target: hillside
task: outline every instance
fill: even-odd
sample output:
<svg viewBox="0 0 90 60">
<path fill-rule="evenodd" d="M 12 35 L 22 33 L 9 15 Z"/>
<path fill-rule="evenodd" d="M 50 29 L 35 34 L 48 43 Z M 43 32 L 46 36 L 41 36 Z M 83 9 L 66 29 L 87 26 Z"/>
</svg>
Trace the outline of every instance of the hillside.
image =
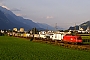
<svg viewBox="0 0 90 60">
<path fill-rule="evenodd" d="M 85 30 L 86 30 L 88 26 L 89 28 L 90 26 L 90 21 L 86 21 L 88 22 L 85 22 L 79 25 L 84 29 Z"/>
<path fill-rule="evenodd" d="M 20 16 L 16 16 L 12 11 L 8 10 L 7 9 L 0 6 L 0 29 L 13 29 L 14 27 L 18 28 L 18 29 L 22 27 L 26 29 L 24 30 L 29 30 L 33 28 L 36 28 L 40 30 L 41 28 L 42 30 L 46 29 L 46 25 L 47 25 L 49 30 L 55 29 L 51 26 L 46 24 L 38 23 L 36 23 L 29 19 L 24 19 L 24 18 Z"/>
<path fill-rule="evenodd" d="M 69 30 L 74 30 L 76 26 L 76 30 L 79 30 L 79 26 L 85 30 L 88 28 L 86 27 L 90 27 L 90 21 L 87 21 L 79 25 L 75 26 L 73 26 L 69 27 Z"/>
<path fill-rule="evenodd" d="M 4 29 L 7 28 L 5 29 L 12 28 L 13 28 L 14 25 L 15 27 L 15 25 L 16 24 L 12 23 L 11 22 L 4 14 L 4 13 L 0 11 L 0 29 Z M 12 26 L 11 26 L 11 25 L 12 25 Z"/>
<path fill-rule="evenodd" d="M 31 29 L 35 27 L 39 28 L 39 26 L 31 20 L 27 19 L 22 18 L 24 17 L 17 16 L 12 12 L 11 11 L 4 8 L 0 7 L 1 12 L 5 14 L 2 15 L 7 17 L 6 20 L 9 20 L 12 27 L 17 27 L 18 28 L 22 27 L 26 29 L 26 30 Z M 4 24 L 2 25 L 5 25 L 5 23 L 4 21 Z M 3 28 L 5 29 L 6 27 L 6 26 Z M 0 18 L 2 18 L 1 15 Z M 13 28 L 8 28 L 11 29 Z M 2 23 L 1 21 L 0 23 Z M 2 28 L 1 27 L 1 29 L 2 29 Z"/>
</svg>

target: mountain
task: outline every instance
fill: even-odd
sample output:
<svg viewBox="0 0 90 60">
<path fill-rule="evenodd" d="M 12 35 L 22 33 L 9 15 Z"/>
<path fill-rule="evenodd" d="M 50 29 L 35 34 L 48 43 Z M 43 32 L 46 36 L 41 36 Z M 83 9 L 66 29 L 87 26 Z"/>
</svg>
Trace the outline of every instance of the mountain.
<svg viewBox="0 0 90 60">
<path fill-rule="evenodd" d="M 80 23 L 80 27 L 84 29 L 85 30 L 88 28 L 86 27 L 90 27 L 90 21 L 86 21 L 88 22 L 85 22 L 81 24 Z"/>
<path fill-rule="evenodd" d="M 48 30 L 54 30 L 54 27 L 51 26 L 47 24 L 43 23 L 36 23 L 29 19 L 24 19 L 24 18 L 20 16 L 16 16 L 12 11 L 8 10 L 7 9 L 0 6 L 0 29 L 8 29 L 19 28 L 17 29 L 24 28 L 25 30 L 29 30 L 33 28 L 37 28 L 39 30 L 46 30 L 48 27 Z"/>
<path fill-rule="evenodd" d="M 79 26 L 78 25 L 76 26 L 70 26 L 68 30 L 79 30 Z"/>
<path fill-rule="evenodd" d="M 10 20 L 6 17 L 2 11 L 0 11 L 0 29 L 2 29 L 7 28 L 5 29 L 9 28 L 13 28 L 11 27 L 14 26 L 14 24 L 10 22 Z M 11 25 L 12 25 L 13 26 L 11 26 Z"/>
<path fill-rule="evenodd" d="M 51 26 L 47 24 L 43 23 L 37 23 L 40 28 L 43 28 L 49 30 L 54 30 L 54 27 Z"/>
<path fill-rule="evenodd" d="M 39 27 L 40 25 L 40 28 L 43 28 L 44 26 L 44 29 L 49 30 L 55 30 L 56 28 L 44 23 L 37 23 Z M 57 30 L 64 30 L 64 28 L 59 28 L 61 27 L 57 26 Z"/>
<path fill-rule="evenodd" d="M 71 27 L 69 27 L 69 30 L 74 30 L 76 26 L 76 30 L 79 30 L 79 27 L 83 28 L 85 30 L 88 28 L 86 27 L 90 27 L 90 21 L 86 21 L 88 22 L 85 22 L 79 25 Z"/>
<path fill-rule="evenodd" d="M 26 30 L 31 29 L 35 27 L 39 27 L 37 24 L 32 21 L 28 19 L 24 19 L 23 17 L 17 16 L 12 12 L 11 11 L 4 8 L 0 7 L 0 9 L 4 14 L 4 16 L 8 17 L 5 19 L 7 19 L 11 22 L 9 23 L 14 23 L 13 29 L 15 27 L 19 28 L 22 27 L 26 29 Z M 11 27 L 10 29 L 12 29 Z M 12 25 L 11 24 L 11 26 L 12 26 Z M 6 28 L 6 27 L 5 26 L 5 28 Z"/>
</svg>

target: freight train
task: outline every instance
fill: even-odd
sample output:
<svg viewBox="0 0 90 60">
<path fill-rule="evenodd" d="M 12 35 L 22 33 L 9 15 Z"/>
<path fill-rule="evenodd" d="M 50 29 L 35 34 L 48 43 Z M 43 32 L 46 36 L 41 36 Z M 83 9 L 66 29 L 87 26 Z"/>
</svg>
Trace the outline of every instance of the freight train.
<svg viewBox="0 0 90 60">
<path fill-rule="evenodd" d="M 46 35 L 34 34 L 35 39 L 36 38 L 46 39 L 50 40 L 48 39 L 53 40 L 58 40 L 62 42 L 73 43 L 77 44 L 78 43 L 82 43 L 82 39 L 81 36 L 75 35 L 69 35 L 71 34 L 66 35 L 60 34 L 56 34 Z M 29 34 L 24 34 L 26 33 L 22 34 L 16 34 L 18 33 L 14 34 L 14 36 L 18 37 L 16 36 L 21 37 L 28 38 L 33 37 L 33 36 Z M 12 33 L 12 35 L 13 35 L 13 34 Z"/>
</svg>

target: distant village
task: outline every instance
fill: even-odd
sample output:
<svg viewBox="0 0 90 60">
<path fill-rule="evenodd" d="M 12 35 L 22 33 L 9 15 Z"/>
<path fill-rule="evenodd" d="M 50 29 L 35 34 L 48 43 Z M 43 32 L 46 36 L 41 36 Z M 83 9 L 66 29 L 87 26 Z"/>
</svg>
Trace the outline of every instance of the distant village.
<svg viewBox="0 0 90 60">
<path fill-rule="evenodd" d="M 33 30 L 25 31 L 25 29 L 24 28 L 20 28 L 19 31 L 17 28 L 13 28 L 13 30 L 8 29 L 10 30 L 0 30 L 0 34 L 1 33 L 0 35 L 6 34 L 9 36 L 23 37 L 28 38 L 29 37 L 42 38 L 49 38 L 53 40 L 59 40 L 63 39 L 63 36 L 67 34 L 71 34 L 74 33 L 79 34 L 77 33 L 82 34 L 90 34 L 90 28 L 88 26 L 86 30 L 82 29 L 84 28 L 79 27 L 79 30 L 53 30 L 55 31 L 51 30 L 39 31 L 35 28 L 31 29 Z"/>
</svg>

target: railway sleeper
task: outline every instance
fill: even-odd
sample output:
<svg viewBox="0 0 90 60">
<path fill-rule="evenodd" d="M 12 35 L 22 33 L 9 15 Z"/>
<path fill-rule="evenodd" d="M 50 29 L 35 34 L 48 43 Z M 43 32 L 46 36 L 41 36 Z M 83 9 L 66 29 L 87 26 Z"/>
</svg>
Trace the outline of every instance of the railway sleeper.
<svg viewBox="0 0 90 60">
<path fill-rule="evenodd" d="M 64 46 L 65 44 L 64 43 L 60 43 L 60 46 Z"/>
<path fill-rule="evenodd" d="M 69 44 L 65 44 L 64 47 L 69 48 L 70 45 Z"/>
<path fill-rule="evenodd" d="M 82 46 L 78 46 L 78 49 L 81 50 L 86 49 L 86 48 Z"/>
</svg>

